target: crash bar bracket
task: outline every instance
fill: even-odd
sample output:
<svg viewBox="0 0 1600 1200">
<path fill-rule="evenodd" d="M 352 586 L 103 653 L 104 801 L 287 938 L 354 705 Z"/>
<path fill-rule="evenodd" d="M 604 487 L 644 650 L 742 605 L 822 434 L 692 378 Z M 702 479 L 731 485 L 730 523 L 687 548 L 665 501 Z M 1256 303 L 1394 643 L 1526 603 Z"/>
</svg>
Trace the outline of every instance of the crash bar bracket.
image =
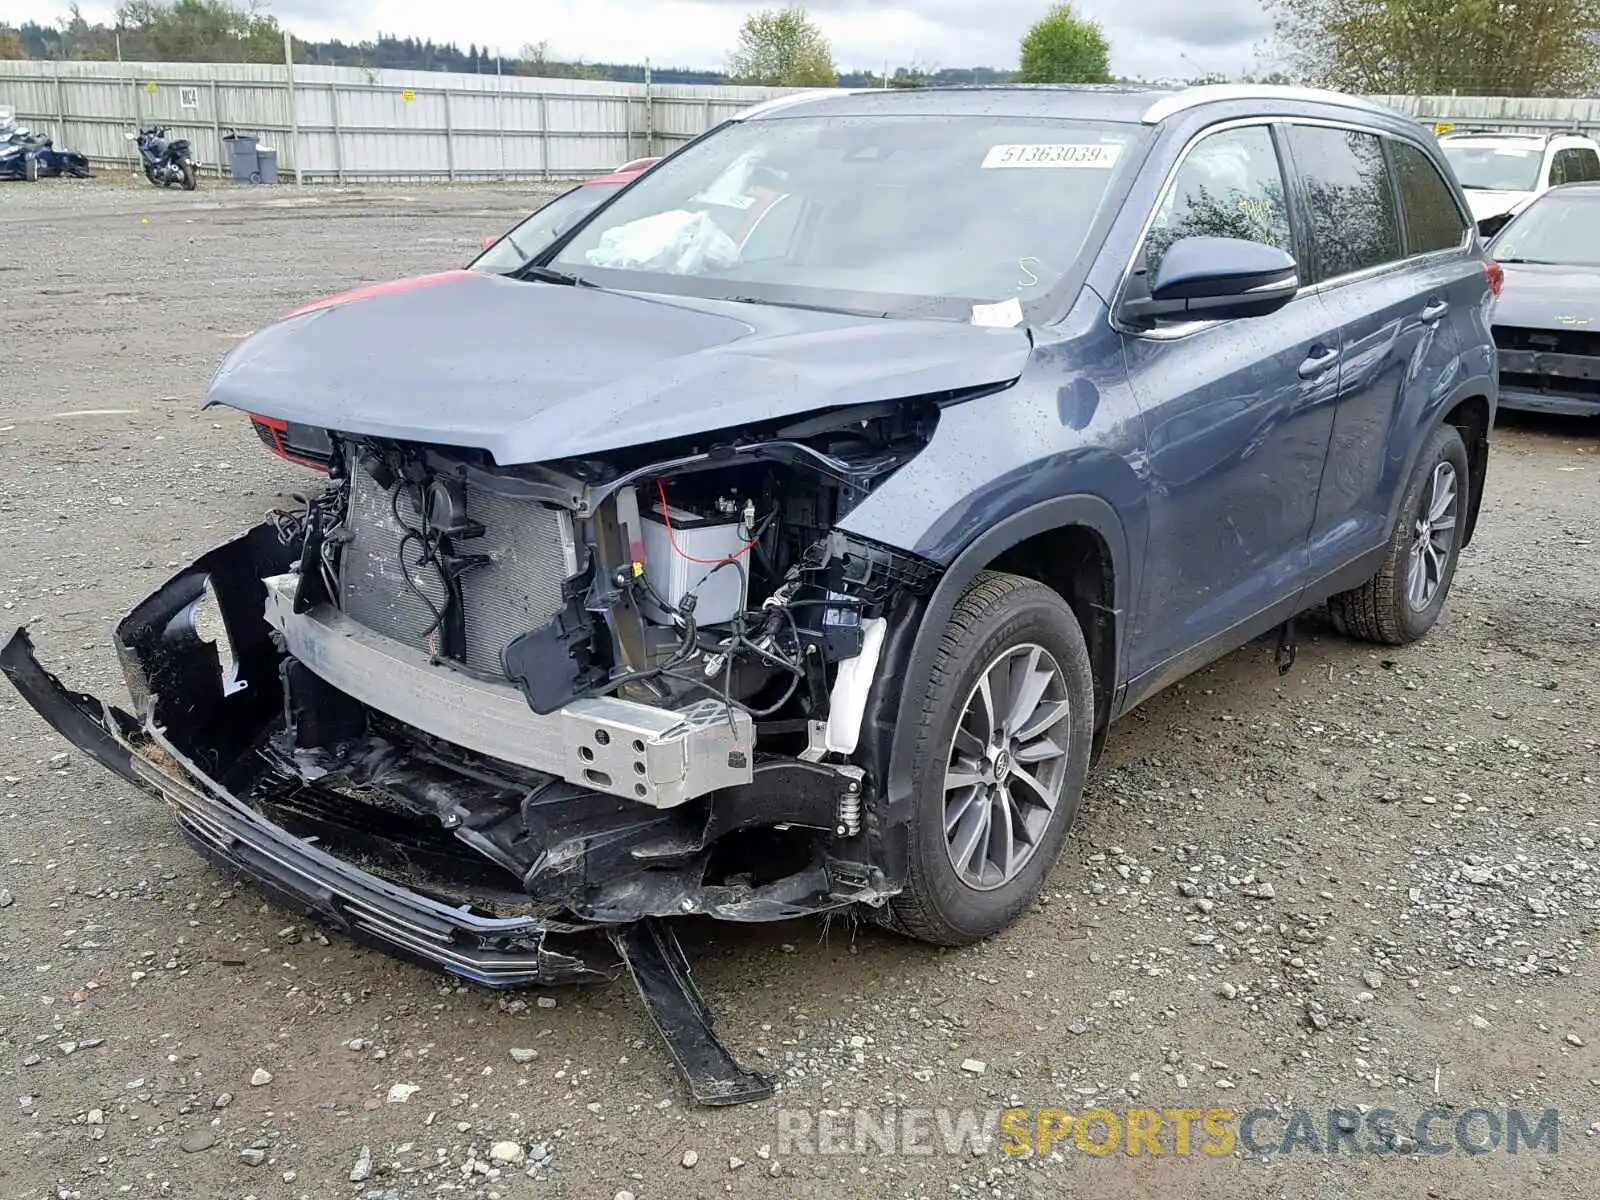
<svg viewBox="0 0 1600 1200">
<path fill-rule="evenodd" d="M 714 1014 L 693 980 L 688 962 L 674 932 L 661 920 L 649 919 L 612 929 L 610 938 L 630 972 L 655 1027 L 696 1102 L 708 1106 L 727 1106 L 769 1099 L 775 1090 L 771 1079 L 742 1067 L 713 1031 Z"/>
</svg>

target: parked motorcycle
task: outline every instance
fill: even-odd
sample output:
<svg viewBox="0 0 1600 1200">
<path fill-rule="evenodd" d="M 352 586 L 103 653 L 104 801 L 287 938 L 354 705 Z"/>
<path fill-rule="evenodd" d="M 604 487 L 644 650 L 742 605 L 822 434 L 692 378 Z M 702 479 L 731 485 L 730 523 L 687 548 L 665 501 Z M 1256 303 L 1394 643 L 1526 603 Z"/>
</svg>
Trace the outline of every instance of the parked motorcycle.
<svg viewBox="0 0 1600 1200">
<path fill-rule="evenodd" d="M 87 157 L 76 152 L 56 149 L 51 137 L 36 134 L 17 124 L 11 110 L 0 110 L 0 179 L 20 179 L 29 180 L 66 175 L 82 178 L 90 175 Z"/>
<path fill-rule="evenodd" d="M 146 177 L 155 186 L 164 188 L 176 183 L 184 190 L 196 190 L 198 183 L 196 165 L 190 153 L 190 142 L 186 139 L 171 139 L 166 127 L 157 126 L 124 135 L 127 139 L 137 143 Z"/>
</svg>

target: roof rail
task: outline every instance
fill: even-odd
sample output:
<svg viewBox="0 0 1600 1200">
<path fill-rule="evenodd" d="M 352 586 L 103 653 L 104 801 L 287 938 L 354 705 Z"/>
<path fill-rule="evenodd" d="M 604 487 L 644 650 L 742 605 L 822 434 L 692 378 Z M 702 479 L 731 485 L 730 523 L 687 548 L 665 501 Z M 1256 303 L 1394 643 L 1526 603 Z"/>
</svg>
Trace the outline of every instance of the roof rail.
<svg viewBox="0 0 1600 1200">
<path fill-rule="evenodd" d="M 1189 87 L 1154 102 L 1143 114 L 1142 121 L 1146 124 L 1157 124 L 1176 114 L 1201 105 L 1236 100 L 1281 100 L 1334 105 L 1393 116 L 1394 110 L 1362 97 L 1334 91 L 1305 87 L 1259 84 L 1213 84 Z"/>
<path fill-rule="evenodd" d="M 1438 136 L 1445 139 L 1463 137 L 1489 137 L 1513 139 L 1517 138 L 1547 141 L 1556 136 L 1563 136 L 1562 131 L 1549 131 L 1525 132 L 1487 126 L 1461 127 L 1459 125 Z"/>
<path fill-rule="evenodd" d="M 741 121 L 778 111 L 809 102 L 830 97 L 855 94 L 865 89 L 813 89 L 780 96 L 758 103 L 737 113 L 731 120 Z"/>
</svg>

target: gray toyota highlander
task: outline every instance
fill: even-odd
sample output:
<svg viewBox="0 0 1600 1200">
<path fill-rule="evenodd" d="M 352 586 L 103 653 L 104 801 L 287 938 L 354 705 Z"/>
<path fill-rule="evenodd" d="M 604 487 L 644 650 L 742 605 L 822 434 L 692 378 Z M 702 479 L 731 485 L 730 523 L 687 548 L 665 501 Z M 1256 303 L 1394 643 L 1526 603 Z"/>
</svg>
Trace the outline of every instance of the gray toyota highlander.
<svg viewBox="0 0 1600 1200">
<path fill-rule="evenodd" d="M 727 1104 L 769 1091 L 718 1042 L 668 917 L 770 921 L 850 909 L 928 942 L 955 945 L 998 934 L 1030 906 L 1058 858 L 1108 726 L 1147 697 L 1232 648 L 1276 630 L 1280 669 L 1293 662 L 1295 617 L 1318 606 L 1349 636 L 1396 646 L 1423 638 L 1438 620 L 1481 506 L 1498 383 L 1488 312 L 1500 283 L 1433 137 L 1407 117 L 1347 95 L 1225 85 L 1170 93 L 1122 88 L 999 88 L 802 94 L 759 107 L 693 140 L 505 273 L 447 272 L 316 301 L 239 345 L 216 372 L 207 401 L 246 412 L 274 451 L 323 470 L 327 480 L 182 571 L 127 615 L 114 635 L 133 701 L 126 710 L 68 690 L 39 664 L 23 630 L 0 653 L 0 666 L 48 723 L 115 773 L 165 800 L 196 847 L 277 897 L 355 936 L 492 987 L 546 984 L 628 970 L 697 1098 Z M 318 430 L 314 456 L 293 441 Z"/>
</svg>

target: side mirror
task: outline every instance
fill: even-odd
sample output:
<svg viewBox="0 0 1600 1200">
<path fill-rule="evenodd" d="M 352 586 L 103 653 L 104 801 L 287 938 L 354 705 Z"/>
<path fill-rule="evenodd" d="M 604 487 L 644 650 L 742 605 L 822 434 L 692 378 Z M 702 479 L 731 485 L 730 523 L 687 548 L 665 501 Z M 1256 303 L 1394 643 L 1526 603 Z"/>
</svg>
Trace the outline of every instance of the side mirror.
<svg viewBox="0 0 1600 1200">
<path fill-rule="evenodd" d="M 1190 237 L 1177 240 L 1167 249 L 1147 297 L 1124 301 L 1120 314 L 1129 320 L 1146 321 L 1159 318 L 1230 319 L 1267 315 L 1284 307 L 1301 288 L 1295 259 L 1278 248 L 1242 239 L 1219 237 Z"/>
<path fill-rule="evenodd" d="M 137 141 L 138 135 L 134 133 L 125 133 L 124 136 L 127 141 Z"/>
</svg>

